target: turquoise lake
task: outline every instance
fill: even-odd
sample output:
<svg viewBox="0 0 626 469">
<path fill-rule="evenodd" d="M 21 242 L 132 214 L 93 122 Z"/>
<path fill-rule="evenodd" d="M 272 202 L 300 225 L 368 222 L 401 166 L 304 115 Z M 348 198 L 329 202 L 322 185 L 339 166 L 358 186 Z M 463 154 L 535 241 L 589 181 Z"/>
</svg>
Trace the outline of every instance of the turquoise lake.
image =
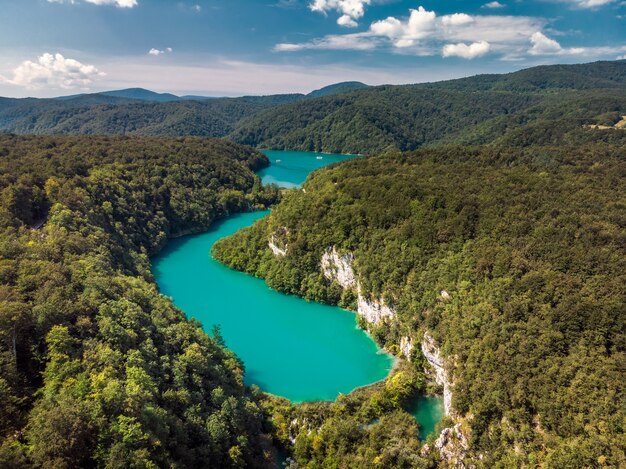
<svg viewBox="0 0 626 469">
<path fill-rule="evenodd" d="M 300 186 L 305 180 L 307 176 L 311 171 L 330 164 L 347 160 L 354 157 L 348 155 L 306 152 L 282 151 L 267 150 L 262 152 L 269 158 L 271 164 L 269 167 L 257 172 L 264 184 L 274 183 L 282 187 L 291 188 Z"/>
<path fill-rule="evenodd" d="M 424 441 L 428 436 L 435 431 L 436 425 L 440 422 L 444 415 L 444 406 L 443 399 L 439 397 L 424 396 L 420 396 L 412 403 L 408 410 L 416 419 L 420 426 L 420 440 Z"/>
<path fill-rule="evenodd" d="M 163 251 L 152 260 L 153 272 L 161 292 L 171 297 L 177 306 L 202 323 L 207 332 L 218 323 L 226 343 L 245 363 L 245 383 L 258 385 L 264 391 L 287 398 L 294 402 L 335 399 L 338 395 L 385 378 L 393 365 L 393 358 L 382 352 L 368 335 L 356 327 L 355 314 L 342 309 L 306 301 L 296 297 L 284 295 L 268 288 L 264 281 L 230 269 L 215 261 L 210 254 L 211 247 L 217 240 L 251 224 L 270 212 L 257 212 L 236 215 L 217 223 L 207 233 L 171 240 Z M 299 186 L 311 171 L 331 163 L 346 160 L 350 156 L 296 152 L 266 151 L 272 165 L 259 173 L 264 183 L 276 183 L 284 187 Z"/>
</svg>

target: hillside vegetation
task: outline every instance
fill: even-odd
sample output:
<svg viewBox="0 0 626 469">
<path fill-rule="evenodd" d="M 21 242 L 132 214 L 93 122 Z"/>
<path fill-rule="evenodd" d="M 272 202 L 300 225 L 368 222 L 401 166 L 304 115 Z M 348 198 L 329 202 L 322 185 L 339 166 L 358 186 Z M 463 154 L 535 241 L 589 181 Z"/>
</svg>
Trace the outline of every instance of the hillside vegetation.
<svg viewBox="0 0 626 469">
<path fill-rule="evenodd" d="M 371 154 L 391 149 L 413 150 L 423 146 L 445 143 L 480 144 L 493 143 L 521 146 L 529 144 L 559 144 L 574 139 L 581 142 L 598 139 L 597 135 L 587 135 L 582 128 L 582 124 L 597 123 L 608 112 L 626 112 L 626 61 L 618 61 L 566 66 L 544 66 L 504 75 L 484 75 L 436 83 L 400 86 L 382 86 L 290 104 L 264 111 L 242 122 L 230 137 L 237 142 L 264 148 Z"/>
<path fill-rule="evenodd" d="M 240 120 L 264 109 L 304 98 L 304 95 L 280 95 L 261 97 L 224 98 L 199 101 L 191 100 L 168 102 L 148 102 L 99 94 L 80 96 L 67 100 L 7 99 L 0 100 L 0 130 L 21 134 L 111 134 L 157 136 L 205 136 L 222 137 L 233 131 Z"/>
<path fill-rule="evenodd" d="M 270 216 L 216 244 L 214 255 L 231 267 L 265 278 L 270 287 L 310 299 L 355 308 L 354 293 L 326 280 L 320 269 L 321 256 L 333 245 L 341 253 L 353 253 L 363 295 L 382 299 L 397 310 L 398 319 L 368 326 L 377 341 L 393 352 L 405 335 L 418 344 L 427 330 L 440 345 L 452 384 L 453 408 L 467 435 L 470 447 L 466 462 L 485 467 L 620 467 L 626 464 L 626 393 L 623 385 L 626 366 L 626 196 L 626 145 L 593 144 L 558 147 L 535 146 L 524 149 L 449 147 L 353 160 L 312 173 L 302 189 L 289 191 Z M 335 432 L 322 425 L 319 431 L 300 434 L 293 448 L 302 467 L 319 467 L 307 461 L 324 461 L 320 466 L 346 467 L 354 454 L 364 454 L 373 443 L 370 437 L 354 430 L 354 417 L 331 415 Z M 288 247 L 286 257 L 275 257 L 267 245 L 270 238 Z M 376 467 L 375 452 L 371 452 L 358 467 Z M 365 413 L 358 422 L 362 427 L 372 424 Z"/>
<path fill-rule="evenodd" d="M 481 75 L 462 79 L 413 85 L 368 87 L 358 82 L 337 83 L 305 95 L 300 94 L 162 102 L 147 102 L 129 98 L 142 95 L 127 92 L 115 96 L 104 94 L 84 95 L 62 100 L 0 99 L 0 132 L 51 134 L 110 134 L 164 136 L 184 135 L 226 137 L 240 143 L 262 148 L 348 153 L 373 154 L 392 149 L 404 151 L 443 144 L 493 144 L 522 147 L 531 144 L 557 145 L 568 142 L 623 141 L 624 135 L 589 133 L 586 126 L 607 123 L 615 115 L 626 113 L 626 60 L 576 65 L 543 66 L 503 75 Z"/>
<path fill-rule="evenodd" d="M 276 193 L 262 190 L 253 170 L 269 164 L 258 152 L 226 142 L 207 139 L 160 139 L 104 137 L 35 137 L 1 136 L 0 145 L 0 403 L 0 468 L 42 467 L 68 468 L 87 467 L 201 467 L 209 463 L 214 467 L 267 467 L 273 458 L 267 435 L 270 431 L 256 397 L 243 386 L 243 365 L 223 344 L 218 331 L 210 338 L 198 323 L 189 319 L 159 293 L 151 275 L 148 256 L 161 248 L 170 235 L 206 229 L 216 218 L 274 202 Z"/>
</svg>

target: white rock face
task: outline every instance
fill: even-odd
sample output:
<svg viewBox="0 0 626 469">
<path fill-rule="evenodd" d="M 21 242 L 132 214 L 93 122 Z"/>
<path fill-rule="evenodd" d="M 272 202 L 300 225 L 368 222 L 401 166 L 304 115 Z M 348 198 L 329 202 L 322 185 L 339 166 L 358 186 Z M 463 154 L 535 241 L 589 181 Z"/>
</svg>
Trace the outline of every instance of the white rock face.
<svg viewBox="0 0 626 469">
<path fill-rule="evenodd" d="M 281 248 L 275 244 L 275 239 L 272 235 L 268 244 L 269 247 L 272 251 L 275 256 L 282 257 L 286 256 L 287 252 L 287 245 L 283 248 Z"/>
<path fill-rule="evenodd" d="M 271 235 L 268 242 L 268 246 L 272 251 L 275 256 L 279 257 L 283 257 L 287 255 L 288 248 L 288 244 L 285 242 L 280 240 L 281 237 L 285 237 L 290 232 L 286 227 L 282 227 L 277 233 Z"/>
<path fill-rule="evenodd" d="M 401 337 L 399 346 L 401 354 L 409 361 L 411 360 L 412 353 L 414 349 L 414 345 L 411 337 L 407 336 L 403 336 L 405 337 Z"/>
<path fill-rule="evenodd" d="M 396 317 L 396 312 L 392 308 L 385 304 L 383 299 L 372 299 L 368 298 L 363 294 L 356 274 L 353 267 L 354 257 L 353 253 L 340 254 L 334 245 L 324 253 L 321 260 L 321 269 L 325 277 L 331 281 L 335 281 L 345 289 L 349 289 L 357 292 L 358 296 L 357 301 L 357 313 L 366 319 L 369 323 L 378 324 L 382 322 L 391 320 Z"/>
<path fill-rule="evenodd" d="M 442 460 L 446 462 L 446 467 L 454 467 L 460 469 L 465 469 L 468 467 L 476 467 L 472 465 L 467 466 L 463 461 L 466 456 L 469 449 L 469 444 L 461 429 L 460 422 L 453 427 L 445 428 L 440 434 L 434 445 L 435 449 L 439 452 Z"/>
<path fill-rule="evenodd" d="M 452 394 L 450 388 L 450 384 L 444 366 L 444 362 L 440 355 L 440 351 L 434 339 L 427 333 L 424 334 L 424 339 L 421 344 L 421 348 L 424 356 L 431 365 L 435 371 L 435 379 L 438 385 L 443 386 L 444 392 L 444 409 L 446 415 L 450 415 Z"/>
<path fill-rule="evenodd" d="M 354 257 L 352 253 L 341 255 L 337 251 L 335 246 L 333 246 L 324 253 L 321 260 L 321 266 L 324 276 L 331 281 L 335 281 L 345 289 L 356 289 L 358 286 L 356 277 L 352 266 L 353 266 Z"/>
<path fill-rule="evenodd" d="M 357 313 L 365 318 L 369 323 L 379 324 L 383 322 L 393 320 L 396 316 L 396 311 L 385 304 L 383 299 L 375 300 L 377 299 L 371 300 L 368 299 L 359 292 L 357 303 L 358 306 Z"/>
</svg>

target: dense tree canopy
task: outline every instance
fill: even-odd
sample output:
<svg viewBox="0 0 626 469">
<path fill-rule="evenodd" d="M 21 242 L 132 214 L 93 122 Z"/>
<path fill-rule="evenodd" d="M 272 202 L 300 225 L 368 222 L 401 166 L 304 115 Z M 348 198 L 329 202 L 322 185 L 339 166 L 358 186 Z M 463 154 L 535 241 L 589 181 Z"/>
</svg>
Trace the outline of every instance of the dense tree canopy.
<svg viewBox="0 0 626 469">
<path fill-rule="evenodd" d="M 255 146 L 313 151 L 373 154 L 390 149 L 411 150 L 424 146 L 446 143 L 480 144 L 495 143 L 522 146 L 532 144 L 561 144 L 575 139 L 585 141 L 608 138 L 626 140 L 625 131 L 615 135 L 584 132 L 581 126 L 605 119 L 607 112 L 626 114 L 626 60 L 567 66 L 560 65 L 537 67 L 506 75 L 484 75 L 435 83 L 400 86 L 383 86 L 312 100 L 303 101 L 265 110 L 244 120 L 230 136 L 235 141 Z"/>
<path fill-rule="evenodd" d="M 398 310 L 398 321 L 370 328 L 376 339 L 392 351 L 404 334 L 419 340 L 427 330 L 440 342 L 453 382 L 453 408 L 467 427 L 474 455 L 482 454 L 483 465 L 514 467 L 537 464 L 550 467 L 620 466 L 626 464 L 626 396 L 623 385 L 626 367 L 626 252 L 625 145 L 594 144 L 572 147 L 532 147 L 522 150 L 453 147 L 353 160 L 314 172 L 301 190 L 290 190 L 269 217 L 215 245 L 215 255 L 231 266 L 265 278 L 271 287 L 318 301 L 350 305 L 353 300 L 320 272 L 320 257 L 330 247 L 353 253 L 363 292 L 381 296 Z M 287 257 L 275 257 L 266 245 L 272 234 L 287 246 Z M 327 445 L 345 443 L 349 435 L 328 436 Z M 339 454 L 334 462 L 349 461 Z M 442 289 L 451 296 L 442 300 Z M 313 450 L 310 458 L 322 457 Z"/>
<path fill-rule="evenodd" d="M 189 320 L 156 290 L 147 256 L 161 248 L 168 237 L 182 232 L 206 229 L 215 218 L 271 203 L 277 194 L 262 189 L 252 170 L 268 164 L 263 155 L 227 142 L 205 139 L 164 139 L 1 136 L 0 145 L 0 467 L 207 467 L 267 466 L 272 457 L 267 424 L 256 398 L 243 386 L 243 366 L 234 354 L 225 348 L 219 336 L 209 337 L 197 322 Z"/>
<path fill-rule="evenodd" d="M 556 145 L 564 143 L 626 140 L 626 132 L 589 132 L 584 125 L 609 122 L 626 113 L 626 60 L 576 65 L 543 66 L 503 75 L 481 75 L 462 79 L 413 85 L 365 87 L 352 83 L 336 84 L 305 96 L 296 94 L 155 103 L 97 94 L 80 96 L 63 100 L 12 99 L 0 98 L 0 130 L 21 133 L 50 134 L 109 134 L 167 136 L 189 135 L 222 137 L 227 136 L 234 141 L 262 148 L 371 154 L 393 149 L 404 151 L 445 143 L 527 146 L 533 144 Z"/>
</svg>

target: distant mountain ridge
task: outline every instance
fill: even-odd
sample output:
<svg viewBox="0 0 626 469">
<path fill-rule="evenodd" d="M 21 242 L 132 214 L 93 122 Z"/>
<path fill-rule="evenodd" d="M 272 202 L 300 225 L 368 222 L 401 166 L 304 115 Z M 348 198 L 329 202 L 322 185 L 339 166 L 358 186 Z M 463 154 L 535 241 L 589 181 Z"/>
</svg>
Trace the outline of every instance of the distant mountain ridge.
<svg viewBox="0 0 626 469">
<path fill-rule="evenodd" d="M 155 102 L 163 102 L 178 101 L 183 98 L 170 93 L 158 93 L 142 88 L 128 88 L 130 89 L 116 90 L 97 93 L 105 96 L 109 96 Z"/>
<path fill-rule="evenodd" d="M 362 82 L 354 81 L 349 81 L 333 84 L 311 92 L 306 96 L 313 97 L 319 97 L 346 92 L 352 91 L 370 87 Z"/>
<path fill-rule="evenodd" d="M 53 99 L 22 99 L 0 98 L 0 131 L 24 134 L 101 134 L 227 137 L 236 142 L 259 148 L 370 154 L 393 150 L 413 150 L 421 147 L 444 144 L 525 146 L 539 143 L 556 145 L 601 139 L 614 141 L 626 138 L 626 132 L 589 131 L 590 125 L 613 126 L 626 112 L 626 60 L 572 65 L 541 66 L 501 75 L 482 75 L 440 82 L 405 85 L 368 86 L 358 82 L 339 83 L 314 91 L 308 95 L 292 94 L 230 98 L 191 99 L 139 89 L 122 90 Z"/>
<path fill-rule="evenodd" d="M 585 124 L 614 124 L 613 120 L 626 111 L 626 61 L 605 61 L 586 64 L 541 66 L 501 75 L 482 75 L 447 81 L 409 85 L 384 85 L 306 100 L 263 111 L 244 120 L 230 138 L 239 143 L 264 148 L 349 153 L 377 153 L 392 149 L 405 151 L 442 143 L 467 145 L 492 143 L 521 146 L 537 143 L 560 144 L 566 141 L 583 141 L 598 139 L 623 139 L 625 134 L 592 133 L 582 130 Z"/>
<path fill-rule="evenodd" d="M 228 99 L 223 97 L 192 95 L 186 95 L 180 96 L 170 93 L 160 93 L 144 88 L 135 87 L 125 89 L 105 91 L 93 93 L 87 93 L 49 98 L 60 101 L 66 101 L 89 96 L 103 96 L 133 100 L 152 102 L 167 102 L 191 100 L 194 101 L 201 101 L 213 99 Z M 291 96 L 310 97 L 317 97 L 346 92 L 370 86 L 363 83 L 354 81 L 332 84 L 327 86 L 313 91 L 307 94 L 297 93 L 290 94 Z M 285 96 L 280 94 L 278 95 L 241 96 L 241 98 L 253 99 L 262 99 L 271 96 Z M 25 98 L 28 99 L 39 99 L 37 98 Z M 3 99 L 13 99 L 11 98 L 0 98 Z"/>
</svg>

